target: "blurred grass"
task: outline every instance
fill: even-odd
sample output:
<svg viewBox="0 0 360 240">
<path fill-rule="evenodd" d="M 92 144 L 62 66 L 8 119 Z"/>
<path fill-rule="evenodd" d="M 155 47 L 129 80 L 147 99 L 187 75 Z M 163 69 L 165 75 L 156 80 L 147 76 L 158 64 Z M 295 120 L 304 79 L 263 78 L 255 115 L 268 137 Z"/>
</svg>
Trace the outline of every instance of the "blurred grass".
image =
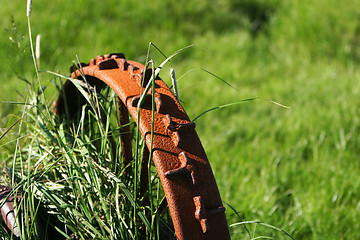
<svg viewBox="0 0 360 240">
<path fill-rule="evenodd" d="M 256 101 L 209 113 L 197 120 L 197 130 L 213 167 L 223 200 L 239 211 L 244 220 L 258 220 L 286 230 L 296 239 L 360 239 L 359 208 L 359 143 L 360 127 L 358 106 L 360 89 L 358 64 L 360 57 L 360 2 L 347 0 L 341 2 L 333 0 L 305 1 L 258 0 L 230 1 L 164 1 L 154 0 L 150 2 L 116 1 L 106 0 L 101 2 L 80 0 L 71 2 L 34 0 L 31 20 L 33 35 L 41 34 L 41 68 L 66 74 L 76 53 L 84 63 L 97 55 L 112 52 L 124 52 L 128 59 L 144 62 L 149 41 L 153 42 L 166 54 L 193 43 L 198 44 L 195 48 L 188 50 L 172 61 L 178 78 L 184 73 L 196 68 L 204 68 L 226 80 L 239 91 L 234 90 L 203 71 L 192 71 L 178 83 L 180 97 L 186 110 L 191 118 L 212 107 L 258 96 L 271 99 L 291 107 L 289 111 L 263 101 Z M 16 91 L 22 92 L 22 83 L 9 67 L 13 66 L 24 77 L 30 80 L 35 76 L 29 53 L 26 24 L 25 3 L 19 0 L 3 1 L 0 7 L 1 21 L 0 54 L 0 82 L 2 86 L 0 101 L 22 101 Z M 11 15 L 14 19 L 21 44 L 28 51 L 17 57 L 9 38 L 11 33 L 3 29 L 11 29 Z M 17 110 L 14 105 L 0 104 L 0 127 L 2 131 L 13 122 L 8 115 Z M 234 240 L 246 237 L 243 227 L 231 227 Z M 258 235 L 272 235 L 260 226 L 253 230 Z M 240 221 L 228 209 L 229 223 Z M 8 150 L 1 153 L 2 162 L 9 159 L 10 154 Z M 170 84 L 170 77 L 164 69 L 161 77 Z M 51 76 L 41 75 L 44 84 L 49 84 Z M 162 56 L 154 52 L 153 58 L 159 63 Z M 47 94 L 52 95 L 56 89 L 50 85 Z"/>
</svg>

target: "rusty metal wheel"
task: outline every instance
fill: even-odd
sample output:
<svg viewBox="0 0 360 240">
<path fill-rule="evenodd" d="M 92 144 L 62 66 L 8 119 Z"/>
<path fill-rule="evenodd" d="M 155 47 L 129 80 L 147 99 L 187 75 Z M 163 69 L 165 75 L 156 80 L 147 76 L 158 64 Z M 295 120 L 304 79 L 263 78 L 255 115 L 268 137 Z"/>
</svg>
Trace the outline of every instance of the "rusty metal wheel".
<svg viewBox="0 0 360 240">
<path fill-rule="evenodd" d="M 170 211 L 177 239 L 229 239 L 229 233 L 223 205 L 220 196 L 210 165 L 204 150 L 195 130 L 195 123 L 191 122 L 185 111 L 172 92 L 160 78 L 156 78 L 155 98 L 156 110 L 153 117 L 154 125 L 154 137 L 151 141 L 152 117 L 151 103 L 152 97 L 150 90 L 140 108 L 140 119 L 138 119 L 138 103 L 141 96 L 142 88 L 149 81 L 151 74 L 151 69 L 145 70 L 143 65 L 137 62 L 125 60 L 124 54 L 108 54 L 91 60 L 89 64 L 83 64 L 77 69 L 72 68 L 71 77 L 80 79 L 84 77 L 94 85 L 100 85 L 104 83 L 113 89 L 120 99 L 121 124 L 125 125 L 128 121 L 128 111 L 138 125 L 148 147 L 153 156 L 153 160 L 159 175 Z M 123 159 L 127 164 L 131 159 L 131 142 L 129 134 L 122 134 Z M 76 88 L 70 86 L 72 82 L 66 82 L 64 89 L 68 109 L 74 110 L 78 108 L 75 101 L 71 101 L 72 91 Z M 64 99 L 60 98 L 57 104 L 57 111 L 64 110 Z M 125 128 L 124 133 L 128 131 Z"/>
<path fill-rule="evenodd" d="M 169 208 L 177 239 L 230 239 L 228 227 L 222 203 L 217 185 L 207 157 L 195 129 L 195 123 L 191 122 L 185 111 L 175 96 L 169 88 L 158 76 L 155 80 L 155 111 L 152 111 L 152 93 L 150 89 L 139 109 L 140 115 L 138 120 L 138 104 L 143 90 L 152 75 L 152 71 L 136 61 L 127 61 L 123 54 L 107 54 L 92 59 L 89 64 L 81 64 L 81 66 L 71 68 L 71 79 L 86 79 L 87 83 L 100 90 L 106 84 L 119 96 L 120 124 L 126 126 L 129 121 L 129 114 L 139 126 L 140 131 L 152 156 L 153 161 L 161 181 Z M 78 89 L 69 80 L 64 84 L 63 93 L 55 103 L 55 113 L 60 114 L 66 112 L 70 116 L 80 108 L 81 102 L 73 100 Z M 121 148 L 124 165 L 128 165 L 132 160 L 132 154 L 131 137 L 129 129 L 123 127 L 121 137 Z M 147 188 L 147 164 L 145 160 L 141 171 L 142 189 Z M 152 123 L 154 123 L 153 139 L 151 138 Z M 127 171 L 132 171 L 128 167 Z"/>
</svg>

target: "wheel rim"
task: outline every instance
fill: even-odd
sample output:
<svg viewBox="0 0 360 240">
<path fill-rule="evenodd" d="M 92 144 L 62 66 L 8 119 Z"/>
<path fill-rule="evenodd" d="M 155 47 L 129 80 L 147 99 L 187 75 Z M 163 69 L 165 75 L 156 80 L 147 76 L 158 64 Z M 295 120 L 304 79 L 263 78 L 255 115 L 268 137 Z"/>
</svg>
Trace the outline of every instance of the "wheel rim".
<svg viewBox="0 0 360 240">
<path fill-rule="evenodd" d="M 155 112 L 152 111 L 152 100 L 151 89 L 147 94 L 139 110 L 140 115 L 138 115 L 138 105 L 144 85 L 151 75 L 151 70 L 145 70 L 143 65 L 137 62 L 125 60 L 124 54 L 109 54 L 99 56 L 91 60 L 89 64 L 82 64 L 77 68 L 71 67 L 71 78 L 78 79 L 85 77 L 90 84 L 101 88 L 105 82 L 118 96 L 121 101 L 119 108 L 121 125 L 126 125 L 128 121 L 128 112 L 137 124 L 149 150 L 161 181 L 169 208 L 177 239 L 230 239 L 225 212 L 211 167 L 195 129 L 195 123 L 191 122 L 185 111 L 172 92 L 160 78 L 155 78 Z M 72 97 L 76 89 L 69 80 L 64 84 L 63 93 L 55 103 L 55 114 L 59 115 L 67 110 L 74 113 L 81 106 Z M 127 165 L 131 160 L 131 140 L 127 134 L 121 134 L 124 164 Z M 147 169 L 141 171 L 141 179 L 147 179 L 146 175 Z M 152 118 L 154 122 L 153 139 L 152 136 Z M 143 183 L 140 188 L 144 189 L 148 186 Z M 123 132 L 129 132 L 125 128 Z"/>
</svg>

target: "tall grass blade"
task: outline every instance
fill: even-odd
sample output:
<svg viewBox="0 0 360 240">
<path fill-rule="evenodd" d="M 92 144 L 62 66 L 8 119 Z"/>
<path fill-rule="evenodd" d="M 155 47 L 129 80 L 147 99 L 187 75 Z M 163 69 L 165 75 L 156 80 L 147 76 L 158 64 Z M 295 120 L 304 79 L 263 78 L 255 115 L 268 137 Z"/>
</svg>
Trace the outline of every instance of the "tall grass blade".
<svg viewBox="0 0 360 240">
<path fill-rule="evenodd" d="M 239 219 L 242 223 L 243 221 L 243 220 L 241 216 L 240 216 L 238 211 L 229 204 L 223 201 L 228 207 L 230 207 Z M 243 224 L 243 225 L 245 229 L 248 234 L 248 235 L 251 239 L 251 235 L 250 232 L 247 227 L 246 224 Z"/>
<path fill-rule="evenodd" d="M 228 107 L 244 103 L 245 102 L 253 101 L 259 99 L 264 100 L 279 106 L 285 108 L 290 109 L 291 107 L 286 106 L 277 102 L 273 101 L 272 100 L 260 97 L 256 97 L 254 98 L 250 98 L 246 99 L 236 102 L 223 105 L 214 107 L 207 110 L 203 112 L 192 120 L 193 122 L 195 121 L 202 116 L 207 113 L 212 111 Z"/>
<path fill-rule="evenodd" d="M 192 120 L 194 122 L 199 118 L 205 114 L 207 113 L 215 110 L 224 108 L 239 104 L 246 102 L 253 101 L 259 98 L 248 98 L 250 99 L 245 99 L 240 101 L 228 104 L 215 107 L 209 109 L 203 112 Z"/>
<path fill-rule="evenodd" d="M 262 225 L 264 226 L 281 232 L 291 239 L 294 240 L 291 235 L 290 235 L 285 231 L 277 227 L 273 226 L 269 224 L 264 223 L 259 221 L 246 221 L 244 222 L 236 223 L 232 224 L 229 226 L 230 228 L 233 227 L 246 224 L 257 224 Z"/>
<path fill-rule="evenodd" d="M 221 80 L 224 83 L 232 88 L 236 91 L 238 91 L 238 89 L 233 86 L 228 82 L 222 78 L 207 70 L 203 68 L 194 68 L 196 69 L 192 69 L 185 73 L 181 76 L 180 77 L 177 81 L 178 82 L 184 77 L 188 74 L 195 71 L 200 70 L 205 72 L 211 75 L 217 79 Z"/>
<path fill-rule="evenodd" d="M 153 81 L 155 80 L 161 70 L 163 66 L 175 56 L 186 49 L 192 47 L 196 45 L 194 44 L 187 46 L 178 50 L 172 54 L 159 65 L 160 66 L 156 68 L 151 77 L 140 99 L 138 104 L 138 108 L 140 107 L 143 102 L 145 97 L 151 86 L 152 82 Z"/>
</svg>

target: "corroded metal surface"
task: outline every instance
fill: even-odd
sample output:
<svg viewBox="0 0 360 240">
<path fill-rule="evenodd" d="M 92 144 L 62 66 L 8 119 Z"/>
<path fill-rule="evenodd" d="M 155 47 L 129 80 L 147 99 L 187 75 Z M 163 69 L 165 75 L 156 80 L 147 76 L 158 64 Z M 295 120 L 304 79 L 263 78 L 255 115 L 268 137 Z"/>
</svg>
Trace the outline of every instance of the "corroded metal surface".
<svg viewBox="0 0 360 240">
<path fill-rule="evenodd" d="M 156 86 L 155 93 L 156 110 L 154 114 L 154 136 L 151 153 L 165 192 L 177 238 L 182 239 L 230 239 L 228 228 L 219 192 L 207 157 L 195 129 L 195 123 L 192 123 L 176 97 L 161 79 L 157 78 L 155 82 Z M 134 120 L 139 123 L 139 128 L 146 141 L 147 146 L 150 150 L 151 140 L 152 111 L 151 109 L 152 97 L 150 90 L 140 108 L 140 119 L 138 119 L 137 108 L 142 88 L 145 84 L 141 81 L 149 81 L 151 74 L 151 70 L 144 70 L 144 66 L 137 62 L 125 60 L 124 54 L 109 54 L 93 58 L 89 64 L 82 64 L 80 69 L 72 68 L 71 78 L 82 78 L 82 74 L 93 85 L 99 85 L 103 82 L 114 90 L 124 105 L 120 109 L 125 106 Z M 72 91 L 66 87 L 72 84 L 68 81 L 65 85 L 64 92 L 66 101 L 60 97 L 56 104 L 56 112 L 63 111 L 67 101 L 67 109 L 71 112 L 78 107 L 76 101 L 71 101 Z M 123 148 L 130 148 L 126 139 L 124 138 Z M 125 153 L 124 157 L 129 161 L 129 153 Z"/>
<path fill-rule="evenodd" d="M 129 172 L 131 172 L 131 168 L 130 164 L 132 160 L 131 136 L 129 122 L 129 115 L 128 111 L 126 107 L 121 100 L 120 102 L 119 100 L 119 117 L 120 125 L 122 126 L 120 130 L 121 134 L 120 133 L 122 148 L 122 155 L 125 168 L 125 175 L 128 175 Z"/>
<path fill-rule="evenodd" d="M 151 151 L 166 196 L 177 238 L 197 240 L 204 239 L 230 239 L 228 228 L 224 212 L 225 212 L 211 168 L 201 143 L 195 130 L 195 123 L 191 122 L 176 97 L 161 79 L 157 78 L 155 82 L 156 86 L 155 93 L 156 110 L 154 114 L 154 137 Z M 139 127 L 149 149 L 151 144 L 152 108 L 152 96 L 150 90 L 140 108 L 140 119 L 138 119 L 137 108 L 142 88 L 147 83 L 142 83 L 143 80 L 149 81 L 151 74 L 151 69 L 144 70 L 144 66 L 137 62 L 125 60 L 124 54 L 108 54 L 91 60 L 89 64 L 81 64 L 79 69 L 72 67 L 71 77 L 80 79 L 85 76 L 87 83 L 97 91 L 105 84 L 112 88 L 119 97 L 120 124 L 128 125 L 128 111 Z M 71 119 L 84 100 L 74 99 L 77 90 L 69 80 L 64 85 L 63 93 L 55 103 L 55 113 L 66 113 Z M 19 230 L 14 213 L 14 197 L 10 197 L 1 209 L 2 219 L 15 236 L 19 236 Z M 128 128 L 124 128 L 121 136 L 124 165 L 128 165 L 132 159 L 131 146 L 131 138 Z M 142 193 L 147 187 L 147 171 L 146 167 L 149 151 L 146 150 L 143 162 L 142 177 Z M 0 190 L 0 200 L 4 201 L 12 189 L 3 186 Z"/>
</svg>

